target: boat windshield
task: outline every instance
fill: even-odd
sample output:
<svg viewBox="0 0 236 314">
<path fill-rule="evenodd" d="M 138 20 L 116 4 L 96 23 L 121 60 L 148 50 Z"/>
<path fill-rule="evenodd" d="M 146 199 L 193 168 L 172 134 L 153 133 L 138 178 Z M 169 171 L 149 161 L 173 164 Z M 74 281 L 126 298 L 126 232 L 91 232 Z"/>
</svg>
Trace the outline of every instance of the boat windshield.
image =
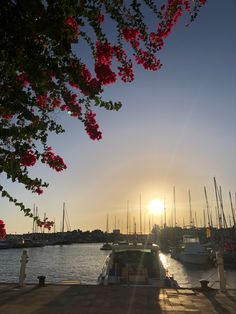
<svg viewBox="0 0 236 314">
<path fill-rule="evenodd" d="M 146 269 L 150 276 L 151 275 L 157 276 L 159 272 L 159 265 L 157 257 L 156 252 L 149 249 L 135 250 L 124 250 L 120 249 L 122 250 L 115 251 L 113 258 L 113 265 L 114 269 L 121 270 L 124 268 L 128 267 L 130 272 L 131 271 L 135 272 L 142 269 Z"/>
</svg>

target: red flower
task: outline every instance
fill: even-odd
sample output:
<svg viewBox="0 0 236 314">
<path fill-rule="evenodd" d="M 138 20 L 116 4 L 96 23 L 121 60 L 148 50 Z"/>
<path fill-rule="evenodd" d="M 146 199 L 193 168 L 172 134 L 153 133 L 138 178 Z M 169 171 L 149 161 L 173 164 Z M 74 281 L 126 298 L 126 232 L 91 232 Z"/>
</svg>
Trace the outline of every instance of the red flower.
<svg viewBox="0 0 236 314">
<path fill-rule="evenodd" d="M 18 75 L 18 79 L 22 82 L 24 87 L 28 87 L 30 84 L 30 83 L 26 78 L 25 74 L 23 73 L 22 73 Z"/>
<path fill-rule="evenodd" d="M 5 239 L 6 235 L 6 233 L 5 224 L 3 220 L 0 220 L 0 239 Z"/>
<path fill-rule="evenodd" d="M 43 190 L 39 187 L 38 187 L 33 191 L 39 195 L 43 193 Z"/>
<path fill-rule="evenodd" d="M 99 24 L 100 22 L 100 24 L 104 22 L 104 15 L 101 15 L 101 14 L 97 16 L 97 20 Z"/>
<path fill-rule="evenodd" d="M 128 63 L 122 66 L 123 67 L 118 67 L 119 71 L 118 75 L 122 77 L 120 78 L 125 82 L 129 82 L 133 81 L 134 77 L 132 63 L 130 63 L 132 62 Z"/>
<path fill-rule="evenodd" d="M 42 110 L 47 108 L 48 101 L 48 97 L 45 95 L 41 95 L 36 97 L 36 102 L 39 108 L 42 109 Z"/>
<path fill-rule="evenodd" d="M 101 83 L 102 84 L 107 85 L 115 82 L 116 80 L 116 74 L 112 71 L 110 66 L 105 64 L 97 64 L 99 63 L 95 64 L 95 70 L 97 78 Z"/>
<path fill-rule="evenodd" d="M 144 51 L 140 49 L 138 52 L 139 53 L 135 55 L 135 57 L 137 64 L 141 64 L 146 70 L 150 70 L 155 71 L 160 69 L 162 65 L 161 64 L 159 59 L 158 59 L 152 54 L 148 52 Z"/>
<path fill-rule="evenodd" d="M 99 126 L 96 121 L 95 116 L 96 118 L 96 114 L 91 111 L 90 111 L 85 114 L 85 120 L 84 125 L 85 123 L 85 129 L 87 133 L 92 140 L 100 140 L 102 138 L 102 134 L 99 130 Z"/>
<path fill-rule="evenodd" d="M 43 161 L 47 164 L 52 168 L 59 172 L 67 168 L 67 167 L 63 160 L 59 155 L 55 155 L 51 150 L 51 148 L 50 146 L 44 155 L 43 160 Z"/>
<path fill-rule="evenodd" d="M 140 36 L 140 33 L 138 29 L 132 28 L 125 28 L 122 30 L 122 34 L 125 40 L 129 42 L 129 41 L 134 40 L 136 40 L 138 36 L 139 34 Z"/>
<path fill-rule="evenodd" d="M 107 42 L 103 43 L 99 41 L 97 41 L 96 46 L 96 62 L 100 64 L 103 64 L 110 65 L 112 60 L 114 50 L 113 49 L 111 45 Z"/>
<path fill-rule="evenodd" d="M 21 156 L 20 162 L 21 166 L 34 166 L 37 160 L 37 159 L 33 151 L 32 150 L 28 150 L 23 156 Z"/>
<path fill-rule="evenodd" d="M 51 105 L 51 109 L 55 109 L 59 107 L 60 107 L 61 103 L 61 100 L 57 98 L 57 99 L 54 100 Z"/>
<path fill-rule="evenodd" d="M 3 119 L 10 120 L 13 118 L 13 115 L 7 114 L 3 114 L 2 117 Z"/>
</svg>

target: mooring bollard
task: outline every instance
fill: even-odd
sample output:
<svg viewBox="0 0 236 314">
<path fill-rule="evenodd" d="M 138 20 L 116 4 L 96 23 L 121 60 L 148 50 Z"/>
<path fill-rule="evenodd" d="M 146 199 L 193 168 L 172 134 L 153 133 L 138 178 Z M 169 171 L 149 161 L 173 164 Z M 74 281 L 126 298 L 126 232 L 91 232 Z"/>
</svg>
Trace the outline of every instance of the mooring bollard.
<svg viewBox="0 0 236 314">
<path fill-rule="evenodd" d="M 21 262 L 20 272 L 19 279 L 19 286 L 22 287 L 24 286 L 24 282 L 26 277 L 26 265 L 28 262 L 28 258 L 29 258 L 27 254 L 27 251 L 25 250 L 23 250 L 20 262 Z"/>
<path fill-rule="evenodd" d="M 208 287 L 209 281 L 208 280 L 202 279 L 201 278 L 200 282 L 202 290 L 207 290 L 210 288 Z"/>
<path fill-rule="evenodd" d="M 41 287 L 45 286 L 45 282 L 46 276 L 39 276 L 37 277 L 39 281 L 39 282 L 38 286 Z"/>
<path fill-rule="evenodd" d="M 216 251 L 216 258 L 218 271 L 218 275 L 220 284 L 220 291 L 222 292 L 226 292 L 226 281 L 225 277 L 224 268 L 223 256 L 222 252 L 218 251 L 217 253 Z"/>
</svg>

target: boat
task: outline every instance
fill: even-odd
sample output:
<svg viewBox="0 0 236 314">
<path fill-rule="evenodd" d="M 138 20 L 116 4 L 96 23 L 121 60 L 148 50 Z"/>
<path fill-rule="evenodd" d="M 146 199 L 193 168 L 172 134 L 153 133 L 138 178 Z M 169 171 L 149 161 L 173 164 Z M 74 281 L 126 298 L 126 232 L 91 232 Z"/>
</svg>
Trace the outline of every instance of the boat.
<svg viewBox="0 0 236 314">
<path fill-rule="evenodd" d="M 105 242 L 107 243 L 104 243 L 102 247 L 101 246 L 100 250 L 104 250 L 108 251 L 112 250 L 112 244 Z"/>
<path fill-rule="evenodd" d="M 171 255 L 171 257 L 180 261 L 183 263 L 201 265 L 209 265 L 212 261 L 212 254 L 208 249 L 207 251 L 206 247 L 201 244 L 198 237 L 190 235 L 184 235 L 183 237 L 183 241 L 182 246 L 176 248 L 172 250 Z"/>
<path fill-rule="evenodd" d="M 11 248 L 11 244 L 8 240 L 0 239 L 0 249 L 6 249 Z"/>
<path fill-rule="evenodd" d="M 103 285 L 132 285 L 162 287 L 170 287 L 177 288 L 179 287 L 173 276 L 169 276 L 159 258 L 159 247 L 154 244 L 131 243 L 123 244 L 113 244 L 111 253 L 107 257 L 101 272 L 98 278 L 98 284 Z"/>
<path fill-rule="evenodd" d="M 224 266 L 228 268 L 236 268 L 236 242 L 231 242 L 233 243 L 225 243 L 223 247 L 223 254 Z"/>
</svg>

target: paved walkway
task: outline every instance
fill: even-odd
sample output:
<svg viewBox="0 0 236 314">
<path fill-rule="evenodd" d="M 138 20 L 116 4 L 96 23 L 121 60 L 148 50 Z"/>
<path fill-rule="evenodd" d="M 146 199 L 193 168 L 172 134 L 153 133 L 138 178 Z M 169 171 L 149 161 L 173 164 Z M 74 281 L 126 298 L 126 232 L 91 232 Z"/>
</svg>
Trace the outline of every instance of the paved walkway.
<svg viewBox="0 0 236 314">
<path fill-rule="evenodd" d="M 222 293 L 217 290 L 210 290 L 203 292 L 199 290 L 177 289 L 160 289 L 149 287 L 108 286 L 72 285 L 47 285 L 43 287 L 28 285 L 20 289 L 15 284 L 0 284 L 0 314 L 72 314 L 76 313 L 83 314 L 146 314 L 157 314 L 161 313 L 176 314 L 195 314 L 200 313 L 209 314 L 213 313 L 222 314 L 236 314 L 236 290 L 229 290 L 225 293 Z"/>
</svg>

